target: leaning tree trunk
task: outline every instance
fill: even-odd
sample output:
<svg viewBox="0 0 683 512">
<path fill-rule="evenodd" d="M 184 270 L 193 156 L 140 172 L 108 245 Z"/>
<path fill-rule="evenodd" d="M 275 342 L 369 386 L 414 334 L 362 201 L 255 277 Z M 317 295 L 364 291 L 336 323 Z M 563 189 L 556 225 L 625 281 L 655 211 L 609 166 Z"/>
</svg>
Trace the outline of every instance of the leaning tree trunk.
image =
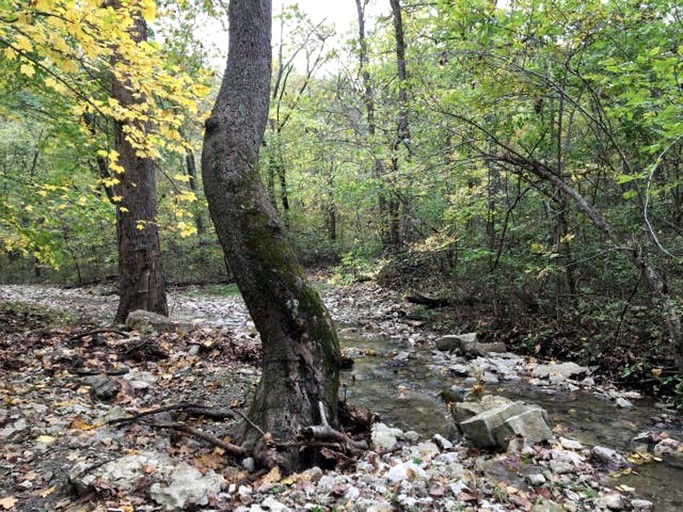
<svg viewBox="0 0 683 512">
<path fill-rule="evenodd" d="M 140 121 L 116 120 L 115 125 L 115 148 L 119 156 L 118 163 L 126 170 L 118 177 L 120 182 L 115 188 L 116 195 L 122 198 L 116 205 L 116 221 L 120 277 L 119 288 L 120 299 L 115 319 L 117 323 L 124 322 L 129 312 L 141 309 L 164 315 L 168 314 L 165 286 L 161 263 L 159 238 L 157 229 L 156 182 L 154 163 L 150 158 L 139 155 L 127 137 L 133 136 L 130 132 L 144 134 L 148 128 Z M 143 101 L 131 89 L 129 81 L 124 78 L 113 77 L 112 95 L 123 108 L 134 109 Z M 137 43 L 147 40 L 147 27 L 141 15 L 137 12 L 131 31 L 131 38 Z M 122 6 L 118 0 L 111 3 L 116 9 Z"/>
<path fill-rule="evenodd" d="M 320 424 L 319 402 L 323 404 L 326 416 L 332 426 L 337 424 L 340 352 L 337 337 L 331 320 L 317 293 L 309 284 L 281 228 L 280 222 L 259 178 L 258 159 L 268 114 L 271 67 L 271 0 L 231 0 L 229 11 L 229 52 L 227 66 L 214 108 L 206 126 L 202 163 L 205 191 L 214 224 L 239 288 L 262 340 L 263 350 L 262 375 L 248 416 L 252 422 L 279 441 L 292 441 L 299 428 Z M 297 448 L 289 448 L 278 453 L 268 452 L 265 463 L 279 465 L 286 470 L 298 469 L 305 463 Z M 267 444 L 257 430 L 246 425 L 244 442 L 257 453 Z"/>
<path fill-rule="evenodd" d="M 634 240 L 630 244 L 616 233 L 613 227 L 592 204 L 575 189 L 570 186 L 554 170 L 540 162 L 509 151 L 499 159 L 530 172 L 536 176 L 549 182 L 573 200 L 579 209 L 592 221 L 593 225 L 605 234 L 608 240 L 616 246 L 624 249 L 624 253 L 631 264 L 641 271 L 650 289 L 659 300 L 662 312 L 674 353 L 674 359 L 678 368 L 679 372 L 683 373 L 683 333 L 677 301 L 672 295 L 665 279 L 650 262 L 638 244 Z"/>
</svg>

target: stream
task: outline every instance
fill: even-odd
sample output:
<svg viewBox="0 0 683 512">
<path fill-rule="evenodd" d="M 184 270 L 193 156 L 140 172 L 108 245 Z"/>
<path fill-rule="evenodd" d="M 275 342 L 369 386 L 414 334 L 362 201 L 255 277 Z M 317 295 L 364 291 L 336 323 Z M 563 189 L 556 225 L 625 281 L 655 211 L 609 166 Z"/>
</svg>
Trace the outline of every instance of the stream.
<svg viewBox="0 0 683 512">
<path fill-rule="evenodd" d="M 369 298 L 329 288 L 323 292 L 327 304 L 340 326 L 340 339 L 345 353 L 355 361 L 353 368 L 343 371 L 341 393 L 350 403 L 377 412 L 383 421 L 405 431 L 415 430 L 428 440 L 435 432 L 452 439 L 459 435 L 445 403 L 438 396 L 446 388 L 472 389 L 472 378 L 454 375 L 444 354 L 415 344 L 416 339 L 434 340 L 433 335 L 411 327 L 400 319 L 401 304 L 373 291 Z M 635 449 L 633 438 L 644 432 L 666 432 L 676 439 L 683 439 L 683 428 L 680 416 L 667 418 L 667 412 L 644 400 L 636 400 L 633 407 L 621 409 L 611 400 L 577 388 L 572 392 L 558 385 L 539 386 L 530 383 L 512 363 L 517 356 L 511 356 L 511 373 L 484 385 L 482 392 L 540 405 L 548 411 L 551 427 L 559 435 L 577 440 L 587 446 L 602 445 L 627 454 Z M 240 297 L 213 296 L 198 288 L 174 294 L 173 317 L 189 320 L 201 320 L 205 327 L 254 332 Z M 634 466 L 632 473 L 607 482 L 611 486 L 635 487 L 635 494 L 654 502 L 656 512 L 677 512 L 683 510 L 683 468 L 663 462 Z M 115 298 L 98 290 L 69 290 L 38 286 L 4 286 L 0 298 L 20 300 L 49 305 L 61 304 L 77 315 L 84 313 L 105 320 L 110 318 L 115 307 Z"/>
<path fill-rule="evenodd" d="M 446 405 L 438 396 L 444 388 L 453 387 L 469 388 L 473 385 L 462 377 L 450 376 L 446 369 L 434 367 L 434 355 L 429 350 L 410 350 L 410 358 L 397 364 L 393 358 L 407 350 L 399 341 L 378 336 L 343 334 L 341 339 L 342 347 L 356 360 L 353 368 L 342 373 L 342 392 L 352 404 L 369 409 L 379 414 L 382 420 L 404 430 L 414 430 L 427 437 L 437 432 L 451 438 L 458 435 Z M 554 386 L 540 387 L 521 379 L 484 385 L 483 393 L 501 395 L 511 399 L 540 405 L 548 411 L 551 427 L 563 436 L 575 439 L 588 446 L 600 445 L 615 449 L 626 454 L 634 449 L 632 438 L 645 431 L 665 431 L 680 439 L 683 428 L 679 420 L 675 423 L 660 423 L 662 410 L 640 400 L 633 408 L 617 409 L 614 402 L 582 390 L 570 392 L 561 390 Z M 678 512 L 683 510 L 683 469 L 661 462 L 636 466 L 631 474 L 611 480 L 609 484 L 633 487 L 636 494 L 654 502 L 657 512 Z"/>
</svg>

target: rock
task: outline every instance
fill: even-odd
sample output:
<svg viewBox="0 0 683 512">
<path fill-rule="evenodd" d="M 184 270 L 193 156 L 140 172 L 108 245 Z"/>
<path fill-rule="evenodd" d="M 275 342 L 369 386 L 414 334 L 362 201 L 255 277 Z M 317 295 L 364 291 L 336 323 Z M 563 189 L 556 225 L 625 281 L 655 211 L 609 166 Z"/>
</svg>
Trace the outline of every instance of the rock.
<svg viewBox="0 0 683 512">
<path fill-rule="evenodd" d="M 443 389 L 439 394 L 439 397 L 447 404 L 452 404 L 462 402 L 464 401 L 467 394 L 468 390 L 459 386 L 451 386 L 453 387 Z"/>
<path fill-rule="evenodd" d="M 416 443 L 419 439 L 421 435 L 417 432 L 412 430 L 408 431 L 403 434 L 403 439 L 408 442 L 412 443 Z"/>
<path fill-rule="evenodd" d="M 398 362 L 407 362 L 412 357 L 412 353 L 407 351 L 402 351 L 395 355 L 392 360 Z"/>
<path fill-rule="evenodd" d="M 533 486 L 539 486 L 545 484 L 547 480 L 546 479 L 544 475 L 540 473 L 535 473 L 537 474 L 530 474 L 525 476 L 524 479 L 526 482 Z"/>
<path fill-rule="evenodd" d="M 484 373 L 481 377 L 482 382 L 486 384 L 498 384 L 500 381 L 498 377 L 494 374 L 491 372 L 484 372 Z"/>
<path fill-rule="evenodd" d="M 156 502 L 167 510 L 185 509 L 187 505 L 207 505 L 210 498 L 217 495 L 225 483 L 225 479 L 211 470 L 205 475 L 195 468 L 185 463 L 180 463 L 177 468 L 172 474 L 170 484 L 165 487 L 157 482 L 150 487 L 150 497 Z"/>
<path fill-rule="evenodd" d="M 438 446 L 432 442 L 423 442 L 409 448 L 411 455 L 422 460 L 429 460 L 440 453 Z"/>
<path fill-rule="evenodd" d="M 471 369 L 469 366 L 462 364 L 455 364 L 448 367 L 448 372 L 450 376 L 459 377 L 466 377 L 470 375 Z"/>
<path fill-rule="evenodd" d="M 402 462 L 390 468 L 387 474 L 387 479 L 393 483 L 401 482 L 407 480 L 412 480 L 416 478 L 426 478 L 426 473 L 422 468 L 413 462 Z"/>
<path fill-rule="evenodd" d="M 515 435 L 520 435 L 530 442 L 534 443 L 554 439 L 554 435 L 546 423 L 547 413 L 540 407 L 527 405 L 520 401 L 500 405 L 486 410 L 459 423 L 460 428 L 467 439 L 475 446 L 479 448 L 505 450 L 508 445 L 509 438 Z"/>
<path fill-rule="evenodd" d="M 541 499 L 531 508 L 530 512 L 565 512 L 566 510 L 563 506 L 559 504 L 549 500 Z"/>
<path fill-rule="evenodd" d="M 580 366 L 572 362 L 565 362 L 559 364 L 537 365 L 532 371 L 532 376 L 541 379 L 547 379 L 554 383 L 559 383 L 573 377 L 578 377 L 586 374 L 590 372 L 588 368 Z"/>
<path fill-rule="evenodd" d="M 162 333 L 167 332 L 189 333 L 193 328 L 192 322 L 185 322 L 175 321 L 165 316 L 143 310 L 135 310 L 129 314 L 125 322 L 127 328 L 141 332 L 147 332 L 149 331 Z"/>
<path fill-rule="evenodd" d="M 241 461 L 241 463 L 244 469 L 249 472 L 253 472 L 255 469 L 255 460 L 251 457 L 247 457 Z"/>
<path fill-rule="evenodd" d="M 624 501 L 623 496 L 617 493 L 612 493 L 601 497 L 596 500 L 596 504 L 602 508 L 606 508 L 612 510 L 623 510 L 625 505 Z"/>
<path fill-rule="evenodd" d="M 618 397 L 615 402 L 618 408 L 629 408 L 633 407 L 633 403 L 625 398 L 621 397 Z"/>
<path fill-rule="evenodd" d="M 261 507 L 271 512 L 290 512 L 291 508 L 288 507 L 278 501 L 273 497 L 269 496 L 261 503 Z"/>
<path fill-rule="evenodd" d="M 584 448 L 583 444 L 578 441 L 566 438 L 559 437 L 559 442 L 564 449 L 577 451 Z"/>
<path fill-rule="evenodd" d="M 441 450 L 449 450 L 453 447 L 453 443 L 440 434 L 435 434 L 433 437 L 433 441 L 439 446 Z"/>
<path fill-rule="evenodd" d="M 631 506 L 634 511 L 648 511 L 653 510 L 654 506 L 653 502 L 647 500 L 641 499 L 635 499 L 631 501 Z"/>
<path fill-rule="evenodd" d="M 477 343 L 477 333 L 465 333 L 467 334 L 451 335 L 447 335 L 436 340 L 436 348 L 441 351 L 454 352 L 463 352 L 463 346 Z"/>
<path fill-rule="evenodd" d="M 451 407 L 451 413 L 456 424 L 460 424 L 460 423 L 469 419 L 483 412 L 484 408 L 478 403 L 474 402 L 462 402 L 456 403 Z"/>
<path fill-rule="evenodd" d="M 613 470 L 628 466 L 629 464 L 625 458 L 618 452 L 610 448 L 600 446 L 596 446 L 591 449 L 591 455 L 593 459 L 608 466 L 608 468 Z"/>
<path fill-rule="evenodd" d="M 401 437 L 403 433 L 400 429 L 388 427 L 388 426 L 382 423 L 376 423 L 372 425 L 371 434 L 371 438 L 372 442 L 377 449 L 387 451 L 392 450 L 396 445 L 399 437 Z"/>
<path fill-rule="evenodd" d="M 69 474 L 69 480 L 79 493 L 87 493 L 91 492 L 101 485 L 123 492 L 133 492 L 137 487 L 140 479 L 152 474 L 159 479 L 165 479 L 174 469 L 172 461 L 167 455 L 157 452 L 144 452 L 140 454 L 127 456 L 90 469 L 93 465 L 89 463 L 79 463 L 73 466 Z"/>
<path fill-rule="evenodd" d="M 91 385 L 90 394 L 91 398 L 95 401 L 108 402 L 114 400 L 122 388 L 121 383 L 116 379 L 111 378 L 105 375 L 98 375 L 92 377 L 90 380 Z"/>
<path fill-rule="evenodd" d="M 465 351 L 466 355 L 477 356 L 485 356 L 492 353 L 500 353 L 505 352 L 507 348 L 504 343 L 500 342 L 495 342 L 491 343 L 477 343 L 470 346 L 466 347 Z"/>
<path fill-rule="evenodd" d="M 505 352 L 506 348 L 505 343 L 479 343 L 477 340 L 477 333 L 466 333 L 457 335 L 447 335 L 440 338 L 436 341 L 436 348 L 441 351 L 448 352 L 457 352 L 469 357 L 484 356 L 493 352 Z M 456 367 L 457 371 L 461 369 Z"/>
</svg>

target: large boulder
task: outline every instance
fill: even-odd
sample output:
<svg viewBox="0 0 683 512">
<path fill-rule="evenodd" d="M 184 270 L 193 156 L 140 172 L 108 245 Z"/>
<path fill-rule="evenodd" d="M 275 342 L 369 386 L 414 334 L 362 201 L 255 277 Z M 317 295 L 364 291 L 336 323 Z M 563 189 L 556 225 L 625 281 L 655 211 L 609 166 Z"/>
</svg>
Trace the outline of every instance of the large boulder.
<svg viewBox="0 0 683 512">
<path fill-rule="evenodd" d="M 480 343 L 477 339 L 477 333 L 466 333 L 455 335 L 447 335 L 440 338 L 436 341 L 436 348 L 441 351 L 448 352 L 456 352 L 468 357 L 484 356 L 492 352 L 505 352 L 506 348 L 504 343 Z"/>
<path fill-rule="evenodd" d="M 532 371 L 532 376 L 541 379 L 547 379 L 552 383 L 561 383 L 572 377 L 578 377 L 590 373 L 589 369 L 572 362 L 564 362 L 559 364 L 537 365 Z"/>
<path fill-rule="evenodd" d="M 161 333 L 170 332 L 189 333 L 193 328 L 192 323 L 173 320 L 165 316 L 143 310 L 136 310 L 128 314 L 125 324 L 127 328 L 141 332 L 157 332 Z"/>
<path fill-rule="evenodd" d="M 536 405 L 528 405 L 521 401 L 513 402 L 501 397 L 490 397 L 486 401 L 482 400 L 471 407 L 464 406 L 467 402 L 455 405 L 453 414 L 464 436 L 475 446 L 482 449 L 501 450 L 507 449 L 510 438 L 514 436 L 521 436 L 526 440 L 532 443 L 555 439 L 553 434 L 547 423 L 547 412 Z M 469 414 L 476 412 L 479 407 L 482 411 L 463 419 Z"/>
<path fill-rule="evenodd" d="M 189 505 L 207 505 L 210 498 L 215 497 L 225 484 L 225 478 L 211 470 L 204 475 L 197 469 L 185 463 L 181 462 L 172 474 L 170 483 L 166 486 L 158 482 L 151 485 L 149 492 L 152 499 L 167 510 L 186 510 Z"/>
</svg>

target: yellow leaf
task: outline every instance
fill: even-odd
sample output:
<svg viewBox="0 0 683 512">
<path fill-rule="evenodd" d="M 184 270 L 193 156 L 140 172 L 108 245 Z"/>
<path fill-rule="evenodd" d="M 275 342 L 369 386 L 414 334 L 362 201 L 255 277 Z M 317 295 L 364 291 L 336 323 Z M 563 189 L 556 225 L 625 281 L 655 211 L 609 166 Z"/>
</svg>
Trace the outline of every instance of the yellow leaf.
<svg viewBox="0 0 683 512">
<path fill-rule="evenodd" d="M 194 84 L 191 88 L 192 93 L 197 96 L 200 97 L 206 96 L 211 91 L 210 87 L 207 86 L 203 84 Z"/>
<path fill-rule="evenodd" d="M 143 17 L 147 22 L 154 20 L 156 13 L 156 8 L 154 0 L 146 0 L 141 3 L 140 9 Z"/>
<path fill-rule="evenodd" d="M 272 483 L 276 483 L 280 481 L 282 477 L 279 467 L 275 465 L 270 471 L 270 472 L 263 477 L 262 482 L 264 484 Z"/>
<path fill-rule="evenodd" d="M 83 420 L 80 416 L 76 416 L 70 424 L 70 428 L 73 430 L 78 430 L 87 431 L 99 428 L 100 425 L 96 424 L 90 424 Z"/>
<path fill-rule="evenodd" d="M 17 499 L 11 496 L 0 499 L 0 507 L 1 507 L 6 510 L 10 510 L 14 508 L 15 504 L 17 503 Z"/>
<path fill-rule="evenodd" d="M 3 50 L 4 57 L 8 60 L 12 60 L 16 59 L 17 55 L 13 49 L 9 47 L 8 47 Z"/>
<path fill-rule="evenodd" d="M 56 439 L 56 438 L 51 436 L 45 435 L 40 435 L 36 440 L 40 443 L 45 444 L 49 444 L 53 443 Z"/>
<path fill-rule="evenodd" d="M 33 49 L 32 45 L 29 39 L 26 37 L 22 35 L 18 35 L 15 40 L 14 45 L 19 49 L 26 52 L 31 52 Z"/>
<path fill-rule="evenodd" d="M 35 74 L 35 70 L 32 64 L 28 63 L 22 63 L 20 67 L 20 72 L 30 78 L 31 77 Z"/>
<path fill-rule="evenodd" d="M 57 486 L 55 485 L 54 485 L 50 487 L 39 492 L 40 497 L 45 498 L 51 494 L 55 491 Z"/>
</svg>

